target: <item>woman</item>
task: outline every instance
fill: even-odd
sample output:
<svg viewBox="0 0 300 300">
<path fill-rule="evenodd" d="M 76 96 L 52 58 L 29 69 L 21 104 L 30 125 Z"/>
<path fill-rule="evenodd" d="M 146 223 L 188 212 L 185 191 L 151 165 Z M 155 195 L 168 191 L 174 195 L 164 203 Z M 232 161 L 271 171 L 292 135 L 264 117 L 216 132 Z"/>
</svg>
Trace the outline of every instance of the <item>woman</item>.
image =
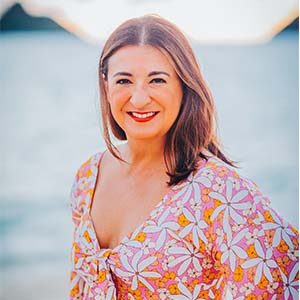
<svg viewBox="0 0 300 300">
<path fill-rule="evenodd" d="M 143 17 L 131 19 L 120 25 L 111 35 L 105 44 L 100 58 L 99 71 L 100 95 L 104 136 L 108 150 L 93 155 L 78 170 L 71 194 L 73 220 L 75 227 L 72 251 L 71 293 L 70 299 L 224 299 L 227 289 L 235 299 L 296 299 L 298 292 L 298 232 L 269 206 L 269 201 L 252 181 L 241 176 L 234 170 L 234 164 L 221 152 L 215 132 L 214 107 L 213 99 L 202 77 L 193 52 L 184 34 L 173 24 L 155 15 L 148 15 Z M 115 147 L 111 141 L 110 133 L 116 138 L 127 142 Z"/>
</svg>

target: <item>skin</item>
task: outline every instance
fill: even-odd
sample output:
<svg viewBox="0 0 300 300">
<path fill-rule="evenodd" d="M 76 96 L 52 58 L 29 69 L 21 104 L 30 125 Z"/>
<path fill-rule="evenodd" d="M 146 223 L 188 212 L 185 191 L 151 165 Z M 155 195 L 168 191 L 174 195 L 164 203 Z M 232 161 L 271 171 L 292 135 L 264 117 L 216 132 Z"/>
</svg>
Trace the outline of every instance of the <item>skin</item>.
<svg viewBox="0 0 300 300">
<path fill-rule="evenodd" d="M 142 172 L 150 167 L 163 165 L 163 152 L 166 134 L 174 122 L 179 112 L 183 93 L 181 83 L 169 58 L 167 57 L 158 49 L 148 45 L 142 46 L 126 46 L 120 49 L 109 59 L 108 66 L 108 78 L 106 84 L 106 90 L 112 113 L 114 118 L 121 128 L 126 132 L 127 138 L 127 143 L 119 148 L 123 158 L 131 163 L 125 167 L 127 173 L 135 173 L 141 176 Z M 135 122 L 127 112 L 133 112 L 149 112 L 154 111 L 159 112 L 151 121 L 143 123 Z M 149 74 L 154 71 L 165 72 L 157 75 Z M 119 73 L 125 72 L 130 74 L 124 75 Z"/>
<path fill-rule="evenodd" d="M 101 180 L 97 180 L 93 202 L 91 210 L 91 215 L 99 244 L 101 248 L 114 248 L 127 234 L 131 232 L 146 219 L 149 214 L 170 188 L 165 183 L 169 180 L 163 154 L 166 134 L 174 122 L 179 112 L 183 93 L 180 81 L 169 59 L 157 49 L 150 46 L 127 46 L 120 49 L 108 60 L 108 78 L 105 87 L 113 116 L 118 124 L 126 133 L 128 139 L 126 143 L 118 147 L 122 158 L 130 163 L 123 163 L 106 151 L 100 163 L 99 172 Z M 137 122 L 128 114 L 129 111 L 142 112 L 148 112 L 155 111 L 159 112 L 151 121 L 143 123 Z M 168 74 L 148 75 L 154 71 L 162 71 Z M 126 75 L 114 75 L 120 72 L 131 73 Z"/>
</svg>

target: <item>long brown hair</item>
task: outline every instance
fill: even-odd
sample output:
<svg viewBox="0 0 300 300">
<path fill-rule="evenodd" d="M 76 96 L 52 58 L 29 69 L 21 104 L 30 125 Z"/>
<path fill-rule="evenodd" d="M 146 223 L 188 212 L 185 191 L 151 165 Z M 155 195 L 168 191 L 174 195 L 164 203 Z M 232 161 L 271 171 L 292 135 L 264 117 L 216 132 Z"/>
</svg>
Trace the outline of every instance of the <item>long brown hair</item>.
<svg viewBox="0 0 300 300">
<path fill-rule="evenodd" d="M 127 140 L 126 134 L 113 118 L 107 98 L 104 81 L 107 80 L 108 68 L 108 60 L 116 51 L 125 46 L 130 45 L 149 45 L 158 49 L 168 57 L 170 58 L 176 72 L 181 81 L 183 90 L 183 95 L 181 107 L 177 118 L 167 134 L 164 151 L 164 157 L 170 179 L 168 183 L 169 186 L 173 185 L 186 178 L 190 173 L 196 169 L 199 157 L 207 159 L 207 156 L 203 153 L 203 149 L 206 149 L 229 165 L 234 166 L 234 162 L 227 159 L 220 149 L 220 145 L 216 133 L 216 123 L 214 103 L 211 93 L 202 76 L 196 59 L 188 40 L 180 29 L 175 25 L 160 16 L 154 14 L 145 15 L 145 16 L 129 19 L 114 30 L 104 45 L 100 58 L 99 65 L 99 79 L 103 134 L 107 146 L 110 152 L 117 158 L 122 160 L 120 156 L 116 153 L 118 150 L 112 143 L 110 135 L 110 131 L 118 140 Z"/>
</svg>

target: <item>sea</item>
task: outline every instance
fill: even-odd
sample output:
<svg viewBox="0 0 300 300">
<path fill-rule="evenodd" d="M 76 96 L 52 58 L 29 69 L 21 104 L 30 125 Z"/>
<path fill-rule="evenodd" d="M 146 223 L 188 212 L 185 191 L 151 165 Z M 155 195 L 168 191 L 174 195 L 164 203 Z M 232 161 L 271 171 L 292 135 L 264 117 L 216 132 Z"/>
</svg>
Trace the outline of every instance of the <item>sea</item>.
<svg viewBox="0 0 300 300">
<path fill-rule="evenodd" d="M 102 44 L 89 44 L 70 34 L 62 32 L 28 32 L 0 33 L 0 79 L 1 101 L 0 136 L 1 140 L 0 155 L 0 294 L 2 300 L 20 299 L 25 300 L 48 300 L 67 299 L 70 264 L 70 252 L 72 233 L 70 202 L 70 190 L 77 168 L 91 155 L 105 148 L 101 131 L 97 69 Z M 298 133 L 299 91 L 298 30 L 282 33 L 269 42 L 255 45 L 208 45 L 192 42 L 203 76 L 212 91 L 216 104 L 219 135 L 226 154 L 232 159 L 239 162 L 238 172 L 254 181 L 271 200 L 272 205 L 285 219 L 298 228 Z"/>
</svg>

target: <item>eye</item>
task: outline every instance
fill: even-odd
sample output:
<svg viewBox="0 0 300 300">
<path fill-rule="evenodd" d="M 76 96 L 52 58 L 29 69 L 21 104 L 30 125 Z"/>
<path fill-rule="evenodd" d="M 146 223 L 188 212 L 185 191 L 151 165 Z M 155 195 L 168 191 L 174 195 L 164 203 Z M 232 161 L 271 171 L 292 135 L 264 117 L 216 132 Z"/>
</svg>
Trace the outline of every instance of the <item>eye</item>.
<svg viewBox="0 0 300 300">
<path fill-rule="evenodd" d="M 116 80 L 116 84 L 121 84 L 122 85 L 128 83 L 130 83 L 130 80 L 126 79 L 121 79 L 117 81 Z"/>
<path fill-rule="evenodd" d="M 154 79 L 150 81 L 153 82 L 153 81 L 157 83 L 166 83 L 166 81 L 164 79 L 160 78 L 154 78 Z"/>
</svg>

